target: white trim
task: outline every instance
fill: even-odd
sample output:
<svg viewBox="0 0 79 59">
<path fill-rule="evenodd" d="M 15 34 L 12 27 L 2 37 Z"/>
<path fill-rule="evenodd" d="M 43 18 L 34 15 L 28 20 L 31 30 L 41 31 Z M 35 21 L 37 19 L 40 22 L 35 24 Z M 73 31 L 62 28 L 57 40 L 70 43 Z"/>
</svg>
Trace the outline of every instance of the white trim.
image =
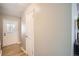
<svg viewBox="0 0 79 59">
<path fill-rule="evenodd" d="M 17 42 L 17 44 L 21 44 L 21 42 Z"/>
<path fill-rule="evenodd" d="M 13 43 L 8 45 L 4 45 L 1 47 L 4 47 L 15 44 L 20 44 L 22 42 L 15 42 L 17 43 Z"/>
</svg>

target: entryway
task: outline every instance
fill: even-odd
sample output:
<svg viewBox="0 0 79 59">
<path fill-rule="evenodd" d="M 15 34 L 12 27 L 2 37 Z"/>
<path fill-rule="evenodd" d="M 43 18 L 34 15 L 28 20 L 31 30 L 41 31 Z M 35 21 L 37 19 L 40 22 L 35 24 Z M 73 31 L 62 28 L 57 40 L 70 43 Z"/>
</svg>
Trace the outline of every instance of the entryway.
<svg viewBox="0 0 79 59">
<path fill-rule="evenodd" d="M 0 39 L 1 45 L 1 49 L 0 50 L 2 51 L 1 55 L 4 56 L 33 56 L 34 54 L 34 48 L 33 44 L 34 46 L 34 40 L 33 42 L 34 38 L 34 37 L 33 33 L 34 35 L 33 30 L 33 16 L 32 18 L 33 14 L 33 9 L 30 9 L 30 11 L 28 10 L 29 8 L 27 10 L 27 6 L 31 5 L 29 4 L 18 4 L 14 3 L 10 4 L 6 3 L 8 4 L 3 3 L 5 4 L 0 4 L 1 8 L 2 7 L 1 11 L 0 20 L 1 25 L 0 28 L 0 37 L 1 35 Z M 25 13 L 26 12 L 28 13 Z"/>
</svg>

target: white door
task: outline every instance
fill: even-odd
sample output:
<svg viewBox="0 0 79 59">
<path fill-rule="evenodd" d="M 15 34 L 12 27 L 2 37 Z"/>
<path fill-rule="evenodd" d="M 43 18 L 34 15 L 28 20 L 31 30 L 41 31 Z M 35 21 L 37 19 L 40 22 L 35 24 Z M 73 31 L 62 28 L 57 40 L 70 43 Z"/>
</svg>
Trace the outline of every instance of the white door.
<svg viewBox="0 0 79 59">
<path fill-rule="evenodd" d="M 33 56 L 34 54 L 34 37 L 33 24 L 33 12 L 30 12 L 26 14 L 26 49 L 28 53 L 28 55 Z"/>
<path fill-rule="evenodd" d="M 17 43 L 19 42 L 18 29 L 18 20 L 6 19 L 4 19 L 3 22 L 3 46 L 5 46 Z"/>
</svg>

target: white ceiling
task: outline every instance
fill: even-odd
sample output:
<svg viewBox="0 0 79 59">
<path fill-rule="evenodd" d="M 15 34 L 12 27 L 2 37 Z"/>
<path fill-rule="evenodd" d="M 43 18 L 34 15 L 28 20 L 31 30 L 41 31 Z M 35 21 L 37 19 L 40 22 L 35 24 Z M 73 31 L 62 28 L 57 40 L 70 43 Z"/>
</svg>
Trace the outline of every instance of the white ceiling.
<svg viewBox="0 0 79 59">
<path fill-rule="evenodd" d="M 23 12 L 27 7 L 29 4 L 27 3 L 0 3 L 0 14 L 7 15 L 15 16 L 20 17 Z"/>
</svg>

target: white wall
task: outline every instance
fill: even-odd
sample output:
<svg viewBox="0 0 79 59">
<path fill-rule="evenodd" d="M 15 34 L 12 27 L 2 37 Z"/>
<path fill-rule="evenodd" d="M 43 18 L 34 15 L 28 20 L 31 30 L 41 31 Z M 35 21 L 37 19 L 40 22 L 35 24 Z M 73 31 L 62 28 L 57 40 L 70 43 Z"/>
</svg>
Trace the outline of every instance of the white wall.
<svg viewBox="0 0 79 59">
<path fill-rule="evenodd" d="M 71 41 L 72 43 L 71 36 L 71 24 L 72 20 L 71 15 L 72 14 L 71 11 L 71 4 L 37 4 L 37 5 L 39 9 L 39 10 L 38 12 L 34 14 L 34 37 L 35 35 L 34 40 L 34 54 L 38 56 L 49 55 L 53 55 L 51 56 L 57 55 L 55 56 L 59 55 L 57 56 L 61 55 L 68 56 L 73 54 L 71 54 L 72 52 L 71 53 L 72 46 Z"/>
<path fill-rule="evenodd" d="M 18 17 L 10 16 L 8 16 L 2 15 L 3 19 L 2 18 L 3 22 L 3 35 L 5 30 L 6 32 L 6 27 L 5 29 L 4 25 L 6 21 L 10 22 L 14 22 L 15 25 L 16 23 L 16 30 L 15 31 L 17 32 L 12 33 L 14 34 L 8 35 L 8 32 L 6 35 L 8 36 L 3 36 L 3 46 L 12 45 L 10 44 L 20 43 L 19 38 L 20 40 L 19 36 L 20 32 L 19 34 L 19 28 L 20 30 L 19 26 L 20 20 Z"/>
</svg>

